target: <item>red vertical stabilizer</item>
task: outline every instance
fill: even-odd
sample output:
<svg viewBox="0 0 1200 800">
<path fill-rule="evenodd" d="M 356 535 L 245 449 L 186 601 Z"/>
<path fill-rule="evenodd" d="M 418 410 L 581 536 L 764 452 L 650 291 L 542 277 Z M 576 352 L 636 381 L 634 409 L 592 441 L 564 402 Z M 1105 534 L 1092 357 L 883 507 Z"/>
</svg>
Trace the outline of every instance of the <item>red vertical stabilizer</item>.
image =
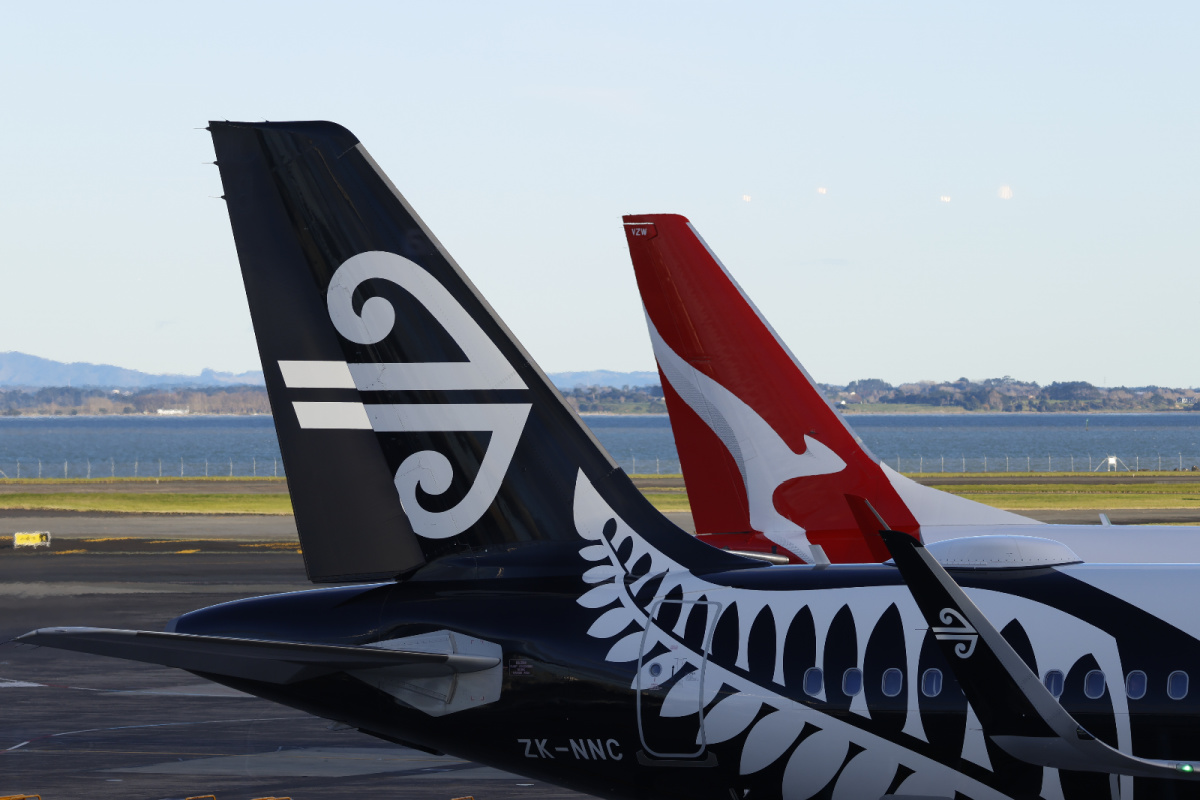
<svg viewBox="0 0 1200 800">
<path fill-rule="evenodd" d="M 818 391 L 809 376 L 685 218 L 677 215 L 630 215 L 623 219 L 698 534 L 718 546 L 781 553 L 785 550 L 809 563 L 821 563 L 823 554 L 833 563 L 877 562 L 889 557 L 878 537 L 864 537 L 845 496 L 866 497 L 891 528 L 919 536 L 919 524 L 876 461 Z"/>
</svg>

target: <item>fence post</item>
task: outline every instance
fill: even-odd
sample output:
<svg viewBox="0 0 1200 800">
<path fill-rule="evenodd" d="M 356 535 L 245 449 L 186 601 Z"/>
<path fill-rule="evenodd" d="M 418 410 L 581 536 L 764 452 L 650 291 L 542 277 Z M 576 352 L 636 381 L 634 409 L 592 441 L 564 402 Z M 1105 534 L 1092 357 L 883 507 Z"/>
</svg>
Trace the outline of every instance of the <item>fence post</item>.
<svg viewBox="0 0 1200 800">
<path fill-rule="evenodd" d="M 985 473 L 988 471 L 987 466 L 987 459 L 986 454 L 983 458 L 983 470 Z"/>
<path fill-rule="evenodd" d="M 919 472 L 923 473 L 923 455 L 921 455 L 919 459 Z"/>
<path fill-rule="evenodd" d="M 42 463 L 40 459 L 38 461 L 38 478 L 41 479 L 42 477 Z"/>
<path fill-rule="evenodd" d="M 115 458 L 110 456 L 110 477 L 115 479 Z"/>
<path fill-rule="evenodd" d="M 257 476 L 256 469 L 256 458 L 252 458 L 252 476 L 255 477 Z"/>
<path fill-rule="evenodd" d="M 233 478 L 233 467 L 232 458 L 230 458 L 229 461 L 230 467 L 229 476 Z"/>
<path fill-rule="evenodd" d="M 138 477 L 138 460 L 135 456 L 134 471 L 134 478 Z"/>
<path fill-rule="evenodd" d="M 182 456 L 180 459 L 180 477 L 182 478 L 184 475 L 184 460 Z"/>
<path fill-rule="evenodd" d="M 162 475 L 162 462 L 161 457 L 158 461 L 159 471 L 159 476 L 161 479 Z"/>
<path fill-rule="evenodd" d="M 209 475 L 208 460 L 206 457 L 204 462 L 205 466 L 205 475 L 206 479 Z"/>
<path fill-rule="evenodd" d="M 1008 472 L 1010 471 L 1009 464 L 1009 457 L 1007 454 L 1005 457 L 1006 464 L 1006 468 L 1005 471 Z"/>
<path fill-rule="evenodd" d="M 20 479 L 20 462 L 18 459 L 17 464 L 17 469 L 16 471 L 17 479 Z"/>
<path fill-rule="evenodd" d="M 1027 472 L 1031 472 L 1031 460 L 1029 456 L 1027 454 Z"/>
<path fill-rule="evenodd" d="M 945 454 L 941 455 L 941 472 L 943 473 L 945 472 L 944 459 L 944 455 Z"/>
<path fill-rule="evenodd" d="M 273 458 L 273 476 L 277 478 L 278 477 L 277 458 Z"/>
<path fill-rule="evenodd" d="M 962 457 L 962 471 L 965 475 L 966 472 L 965 463 L 965 454 L 963 454 Z"/>
<path fill-rule="evenodd" d="M 90 457 L 86 461 L 86 477 L 89 481 L 91 478 L 91 472 Z"/>
<path fill-rule="evenodd" d="M 67 478 L 68 474 L 68 461 L 64 459 L 64 479 Z"/>
</svg>

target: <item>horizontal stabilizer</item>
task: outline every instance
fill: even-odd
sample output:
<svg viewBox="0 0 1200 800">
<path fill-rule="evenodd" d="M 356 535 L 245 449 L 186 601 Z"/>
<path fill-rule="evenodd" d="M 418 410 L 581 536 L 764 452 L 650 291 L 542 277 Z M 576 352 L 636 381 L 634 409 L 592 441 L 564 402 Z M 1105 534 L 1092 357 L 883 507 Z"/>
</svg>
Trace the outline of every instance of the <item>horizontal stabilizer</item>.
<svg viewBox="0 0 1200 800">
<path fill-rule="evenodd" d="M 79 627 L 39 629 L 16 638 L 17 642 L 152 663 L 207 674 L 279 684 L 288 684 L 338 672 L 386 667 L 392 669 L 394 674 L 414 678 L 436 677 L 482 671 L 500 664 L 498 657 L 401 651 L 368 646 L 348 646 L 231 638 L 174 633 Z"/>
<path fill-rule="evenodd" d="M 981 722 L 984 734 L 1010 755 L 1031 764 L 1052 768 L 1154 778 L 1200 780 L 1196 762 L 1145 759 L 1121 752 L 1088 733 L 1052 695 L 1016 651 L 925 547 L 907 534 L 884 530 L 881 535 L 921 612 L 929 624 L 957 680 Z"/>
</svg>

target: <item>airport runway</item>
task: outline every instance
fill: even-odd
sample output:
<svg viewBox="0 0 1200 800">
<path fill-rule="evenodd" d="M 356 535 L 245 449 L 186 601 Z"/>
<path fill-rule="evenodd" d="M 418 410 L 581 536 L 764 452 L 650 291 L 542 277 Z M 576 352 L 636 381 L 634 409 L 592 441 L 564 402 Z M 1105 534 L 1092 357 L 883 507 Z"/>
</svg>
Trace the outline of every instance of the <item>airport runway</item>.
<svg viewBox="0 0 1200 800">
<path fill-rule="evenodd" d="M 17 531 L 49 531 L 53 537 L 86 538 L 130 537 L 134 538 L 233 539 L 298 541 L 294 517 L 290 515 L 208 515 L 115 513 L 13 510 L 0 509 L 0 537 L 8 536 Z"/>
<path fill-rule="evenodd" d="M 149 800 L 215 794 L 218 800 L 244 800 L 271 795 L 304 800 L 319 798 L 441 799 L 580 798 L 585 796 L 450 757 L 436 757 L 376 740 L 352 730 L 333 730 L 328 722 L 211 684 L 182 671 L 81 654 L 8 644 L 0 645 L 0 794 L 39 793 L 44 799 Z M 37 627 L 72 625 L 160 629 L 174 616 L 196 608 L 256 594 L 308 588 L 299 554 L 268 549 L 221 553 L 222 542 L 208 541 L 209 551 L 182 554 L 165 550 L 136 554 L 115 550 L 78 554 L 0 550 L 0 642 Z"/>
<path fill-rule="evenodd" d="M 0 509 L 0 550 L 11 542 L 11 534 L 17 531 L 49 531 L 54 539 L 182 539 L 192 541 L 298 542 L 294 517 L 287 515 L 177 515 L 11 510 Z M 1105 511 L 1113 524 L 1194 524 L 1200 521 L 1200 513 L 1195 509 L 1118 509 Z M 1038 510 L 1016 512 L 1044 522 L 1067 524 L 1100 524 L 1099 515 L 1103 510 L 1069 510 Z M 684 530 L 695 533 L 695 526 L 691 512 L 666 512 L 665 516 Z M 98 549 L 94 543 L 85 545 L 90 550 Z"/>
</svg>

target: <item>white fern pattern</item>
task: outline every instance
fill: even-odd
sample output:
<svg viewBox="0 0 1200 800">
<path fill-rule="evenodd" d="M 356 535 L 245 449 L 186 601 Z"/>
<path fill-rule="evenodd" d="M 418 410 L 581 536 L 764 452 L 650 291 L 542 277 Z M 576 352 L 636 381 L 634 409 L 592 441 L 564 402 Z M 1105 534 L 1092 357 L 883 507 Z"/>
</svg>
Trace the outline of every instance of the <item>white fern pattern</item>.
<svg viewBox="0 0 1200 800">
<path fill-rule="evenodd" d="M 848 607 L 859 631 L 870 631 L 886 610 L 894 605 L 902 616 L 907 658 L 905 675 L 915 675 L 925 622 L 903 587 L 887 586 L 778 592 L 731 588 L 708 583 L 652 547 L 610 509 L 581 471 L 577 478 L 573 513 L 578 534 L 588 543 L 579 552 L 591 564 L 582 579 L 593 586 L 578 598 L 578 604 L 599 613 L 588 634 L 599 639 L 614 639 L 606 659 L 615 663 L 639 662 L 640 654 L 666 648 L 674 664 L 683 659 L 695 669 L 705 668 L 704 697 L 699 696 L 700 681 L 679 681 L 669 690 L 659 714 L 683 716 L 704 708 L 702 737 L 708 745 L 728 744 L 742 736 L 739 772 L 745 776 L 759 772 L 787 757 L 780 791 L 786 800 L 806 800 L 825 789 L 836 777 L 835 799 L 883 795 L 902 765 L 909 773 L 895 792 L 920 795 L 924 786 L 953 791 L 978 800 L 1006 797 L 987 784 L 887 738 L 787 696 L 798 694 L 796 686 L 784 693 L 783 654 L 789 624 L 803 608 L 812 614 L 819 649 L 825 641 L 835 614 Z M 1040 620 L 1041 624 L 1027 627 L 1040 663 L 1071 663 L 1089 653 L 1111 674 L 1120 674 L 1120 658 L 1111 636 L 1055 609 L 1011 595 L 989 592 L 972 592 L 999 627 L 1016 618 Z M 639 592 L 651 579 L 660 581 L 653 594 L 660 598 L 675 590 L 690 599 L 703 597 L 738 615 L 739 642 L 735 664 L 720 664 L 681 644 L 684 631 L 693 613 L 716 615 L 712 605 L 684 605 L 669 630 L 656 623 L 662 612 L 652 613 L 636 601 Z M 753 622 L 765 607 L 770 607 L 776 628 L 776 662 L 772 680 L 755 682 L 747 678 L 747 637 Z M 651 686 L 666 665 L 664 655 L 642 660 L 630 688 Z M 909 691 L 904 734 L 925 742 L 915 691 Z M 863 692 L 854 697 L 850 712 L 869 721 L 871 717 Z M 1128 749 L 1130 733 L 1127 722 L 1118 730 L 1121 749 Z M 862 664 L 867 637 L 859 635 L 857 664 Z M 650 565 L 631 576 L 625 564 Z M 1064 624 L 1081 633 L 1077 636 L 1061 636 Z M 1119 721 L 1125 710 L 1123 700 L 1115 710 Z"/>
</svg>

